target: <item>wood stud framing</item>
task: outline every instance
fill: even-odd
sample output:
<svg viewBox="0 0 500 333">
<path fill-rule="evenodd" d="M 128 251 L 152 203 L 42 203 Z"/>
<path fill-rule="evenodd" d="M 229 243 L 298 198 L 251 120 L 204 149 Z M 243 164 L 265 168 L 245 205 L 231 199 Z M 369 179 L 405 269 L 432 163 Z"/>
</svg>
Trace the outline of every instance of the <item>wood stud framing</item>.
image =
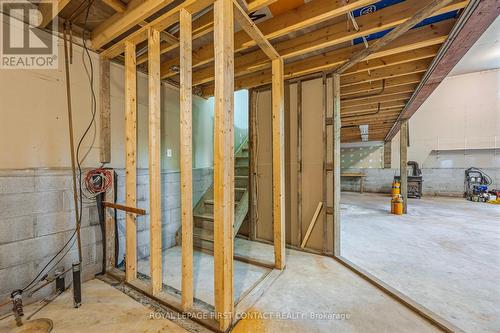
<svg viewBox="0 0 500 333">
<path fill-rule="evenodd" d="M 100 163 L 111 163 L 111 118 L 110 95 L 110 60 L 102 57 L 100 59 L 100 146 Z"/>
<path fill-rule="evenodd" d="M 284 269 L 285 265 L 285 194 L 284 151 L 284 90 L 283 67 L 283 62 L 282 58 L 278 58 L 272 61 L 272 151 L 273 161 L 272 165 L 273 169 L 273 218 L 275 265 L 275 269 Z"/>
<path fill-rule="evenodd" d="M 326 209 L 328 201 L 327 166 L 327 161 L 328 159 L 327 154 L 328 150 L 327 133 L 327 110 L 328 106 L 327 89 L 327 78 L 326 73 L 323 73 L 322 80 L 323 106 L 322 115 L 323 120 L 322 135 L 323 158 L 322 173 L 322 198 L 325 208 L 322 215 L 323 219 L 323 253 L 327 253 L 328 244 L 328 224 L 327 209 Z"/>
<path fill-rule="evenodd" d="M 160 68 L 160 31 L 153 29 L 148 29 L 148 44 L 149 54 L 148 71 L 149 75 L 148 79 L 149 91 L 149 169 L 150 191 L 150 270 L 152 293 L 154 295 L 158 294 L 162 288 L 162 240 L 161 217 L 161 177 L 160 172 L 161 152 L 160 148 L 161 140 L 161 103 L 160 99 L 161 95 Z"/>
<path fill-rule="evenodd" d="M 341 238 L 340 232 L 341 228 L 340 213 L 341 179 L 340 172 L 340 155 L 341 118 L 340 115 L 341 114 L 340 91 L 340 74 L 334 72 L 332 85 L 333 91 L 333 144 L 332 148 L 333 156 L 333 231 L 333 253 L 336 257 L 340 255 L 341 248 L 340 244 Z"/>
<path fill-rule="evenodd" d="M 302 171 L 303 167 L 302 154 L 302 82 L 299 80 L 297 83 L 297 165 L 297 219 L 298 227 L 297 240 L 297 244 L 302 244 L 302 192 Z"/>
<path fill-rule="evenodd" d="M 214 6 L 214 42 L 216 86 L 215 93 L 214 132 L 214 270 L 215 310 L 219 323 L 220 328 L 223 332 L 230 326 L 234 309 L 233 268 L 233 233 L 235 196 L 234 191 L 234 136 L 233 128 L 234 108 L 234 26 L 226 22 L 233 22 L 233 2 L 229 0 L 216 0 Z"/>
<path fill-rule="evenodd" d="M 257 120 L 256 116 L 258 99 L 258 93 L 256 89 L 250 89 L 249 92 L 249 155 L 249 163 L 249 203 L 249 236 L 250 240 L 255 240 L 257 237 L 257 213 L 255 208 L 257 205 L 257 185 L 256 187 L 257 179 L 256 180 L 257 171 L 256 167 L 257 161 L 256 148 L 258 143 L 257 130 L 256 132 Z"/>
<path fill-rule="evenodd" d="M 232 325 L 234 318 L 233 258 L 235 185 L 234 180 L 234 89 L 256 87 L 270 83 L 272 91 L 273 227 L 275 263 L 274 269 L 285 269 L 285 227 L 284 80 L 332 71 L 333 113 L 329 119 L 327 75 L 323 74 L 324 90 L 324 156 L 323 184 L 328 183 L 323 194 L 324 239 L 323 252 L 327 252 L 328 233 L 333 230 L 333 255 L 340 258 L 340 146 L 341 124 L 356 125 L 361 121 L 370 121 L 370 134 L 381 136 L 387 132 L 387 123 L 394 122 L 450 31 L 455 20 L 449 20 L 407 31 L 417 23 L 429 16 L 463 8 L 469 1 L 449 0 L 408 1 L 379 11 L 377 17 L 366 15 L 358 18 L 359 31 L 345 30 L 345 22 L 326 23 L 331 19 L 373 3 L 378 0 L 337 1 L 317 0 L 298 6 L 293 14 L 285 13 L 257 25 L 249 18 L 248 13 L 276 0 L 187 0 L 150 21 L 144 21 L 173 1 L 169 0 L 132 0 L 126 5 L 117 0 L 102 0 L 118 12 L 92 32 L 92 47 L 99 49 L 138 24 L 138 29 L 114 44 L 102 53 L 103 58 L 112 58 L 125 52 L 126 206 L 136 207 L 137 94 L 136 89 L 136 65 L 148 62 L 149 96 L 150 243 L 151 293 L 158 296 L 162 289 L 162 276 L 160 146 L 161 79 L 180 75 L 180 149 L 182 240 L 182 265 L 181 306 L 184 311 L 193 309 L 192 119 L 192 85 L 200 86 L 204 95 L 215 94 L 214 129 L 214 265 L 215 309 L 220 330 L 225 331 Z M 126 212 L 126 282 L 137 281 L 136 216 Z M 302 159 L 301 125 L 302 117 L 302 84 L 299 80 L 297 87 L 298 138 L 297 142 L 298 182 L 297 210 L 299 230 L 297 244 L 308 240 L 302 239 L 301 185 Z M 103 134 L 109 126 L 109 59 L 102 59 L 101 111 Z M 388 28 L 395 28 L 384 37 L 370 42 L 367 49 L 362 45 L 353 45 L 303 58 L 309 52 L 323 50 Z M 401 124 L 401 180 L 406 212 L 406 165 L 408 123 L 405 119 Z M 214 42 L 192 50 L 193 40 L 203 36 L 214 31 Z M 109 135 L 101 138 L 102 161 L 109 161 Z M 180 47 L 179 56 L 160 63 L 160 55 Z M 193 22 L 191 15 L 213 4 L 214 9 Z M 163 31 L 180 21 L 179 38 Z M 136 57 L 136 44 L 148 42 L 148 52 Z M 356 116 L 376 109 L 379 101 L 383 102 L 379 115 Z M 251 92 L 251 119 L 255 116 L 256 90 Z M 311 27 L 310 31 L 289 39 L 281 37 Z M 360 135 L 352 128 L 342 132 L 349 139 Z M 362 96 L 379 91 L 382 79 L 386 83 L 380 96 Z M 234 33 L 233 18 L 237 20 L 243 31 Z M 328 163 L 328 144 L 332 144 L 332 165 Z M 252 224 L 250 232 L 251 238 L 256 238 L 256 225 Z M 326 214 L 333 215 L 333 228 L 327 222 Z M 328 138 L 327 125 L 332 125 L 333 138 Z M 341 95 L 352 99 L 343 102 L 341 120 Z M 256 161 L 252 161 L 249 173 L 255 172 Z M 256 143 L 251 132 L 250 152 Z M 242 54 L 235 61 L 233 53 L 245 50 Z M 330 193 L 333 199 L 333 207 L 327 207 Z M 333 171 L 332 181 L 328 180 L 327 171 Z M 405 39 L 394 40 L 405 32 Z M 258 45 L 260 50 L 246 50 Z M 321 28 L 312 28 L 324 22 Z M 279 38 L 273 46 L 270 41 Z M 179 66 L 180 72 L 171 67 Z"/>
<path fill-rule="evenodd" d="M 162 277 L 160 145 L 161 141 L 161 83 L 160 78 L 161 31 L 156 28 L 176 20 L 180 21 L 179 43 L 180 47 L 180 143 L 182 238 L 182 278 L 180 307 L 185 311 L 193 310 L 193 226 L 192 193 L 192 42 L 194 37 L 192 13 L 214 2 L 209 0 L 189 0 L 151 23 L 142 24 L 143 13 L 120 9 L 108 27 L 111 35 L 131 23 L 123 21 L 126 16 L 141 26 L 140 30 L 102 53 L 103 59 L 103 95 L 110 77 L 105 73 L 110 60 L 122 47 L 125 54 L 126 176 L 126 207 L 136 210 L 137 103 L 136 45 L 144 39 L 148 42 L 147 60 L 148 64 L 149 110 L 148 115 L 149 123 L 150 231 L 150 284 L 145 284 L 137 279 L 137 238 L 136 215 L 131 211 L 126 213 L 126 281 L 157 297 L 162 295 L 163 281 Z M 234 28 L 232 24 L 235 9 L 239 22 L 273 61 L 273 155 L 275 164 L 273 168 L 273 188 L 275 235 L 275 267 L 281 269 L 285 266 L 284 142 L 284 97 L 283 60 L 245 13 L 238 3 L 232 0 L 216 0 L 214 4 L 214 39 L 215 79 L 217 86 L 215 93 L 214 147 L 214 266 L 215 310 L 220 330 L 224 331 L 233 323 L 234 307 L 233 272 L 233 235 L 235 191 L 234 176 L 234 135 L 233 131 L 234 109 Z M 249 3 L 249 9 L 274 2 L 257 0 Z M 97 44 L 105 42 L 109 36 L 94 37 Z M 143 10 L 151 10 L 153 2 Z M 107 108 L 103 105 L 103 117 Z M 109 6 L 117 4 L 108 1 Z M 105 104 L 110 102 L 104 98 Z"/>
<path fill-rule="evenodd" d="M 136 157 L 137 143 L 137 109 L 136 68 L 135 45 L 128 43 L 125 46 L 125 152 L 126 156 L 125 161 L 126 166 L 125 183 L 125 190 L 126 194 L 125 201 L 126 206 L 132 207 L 136 207 L 137 165 Z M 126 248 L 125 252 L 126 256 L 126 281 L 129 282 L 135 280 L 137 276 L 137 271 L 136 267 L 137 261 L 137 255 L 136 251 L 137 245 L 137 237 L 136 216 L 132 213 L 126 213 Z"/>
<path fill-rule="evenodd" d="M 192 15 L 183 8 L 180 13 L 180 58 L 181 62 L 180 71 L 180 159 L 181 181 L 181 207 L 182 225 L 181 229 L 182 239 L 182 285 L 181 289 L 182 305 L 186 311 L 193 305 L 193 201 L 192 196 L 193 192 L 192 173 L 192 36 Z"/>
</svg>

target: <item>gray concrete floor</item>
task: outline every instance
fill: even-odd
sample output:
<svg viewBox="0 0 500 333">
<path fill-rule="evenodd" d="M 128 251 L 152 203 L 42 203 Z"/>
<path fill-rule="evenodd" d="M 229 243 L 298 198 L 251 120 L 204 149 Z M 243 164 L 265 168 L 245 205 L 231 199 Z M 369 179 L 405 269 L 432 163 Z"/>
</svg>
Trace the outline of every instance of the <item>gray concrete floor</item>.
<svg viewBox="0 0 500 333">
<path fill-rule="evenodd" d="M 194 297 L 210 305 L 214 306 L 214 266 L 213 255 L 195 250 L 193 256 L 193 261 Z M 235 260 L 234 263 L 234 293 L 236 302 L 243 294 L 252 289 L 252 287 L 268 274 L 271 270 L 269 269 Z M 176 246 L 163 251 L 163 283 L 168 286 L 180 291 L 181 289 L 182 274 L 181 269 L 181 246 Z M 138 271 L 149 276 L 149 259 L 138 260 Z M 237 252 L 239 241 L 235 246 L 235 252 Z"/>
<path fill-rule="evenodd" d="M 293 250 L 287 250 L 286 268 L 247 313 L 245 317 L 237 324 L 232 332 L 239 333 L 255 332 L 286 333 L 323 332 L 327 333 L 336 332 L 399 332 L 413 332 L 417 333 L 432 332 L 439 332 L 436 328 L 420 317 L 367 282 L 332 258 L 310 254 Z M 272 247 L 265 244 L 254 243 L 255 248 L 263 249 Z"/>
<path fill-rule="evenodd" d="M 397 216 L 388 214 L 390 199 L 387 195 L 373 194 L 362 194 L 343 192 L 341 200 L 342 232 L 342 255 L 387 283 L 467 332 L 500 332 L 500 206 L 496 205 L 470 202 L 460 198 L 425 197 L 421 199 L 410 199 L 408 214 L 404 216 Z"/>
</svg>

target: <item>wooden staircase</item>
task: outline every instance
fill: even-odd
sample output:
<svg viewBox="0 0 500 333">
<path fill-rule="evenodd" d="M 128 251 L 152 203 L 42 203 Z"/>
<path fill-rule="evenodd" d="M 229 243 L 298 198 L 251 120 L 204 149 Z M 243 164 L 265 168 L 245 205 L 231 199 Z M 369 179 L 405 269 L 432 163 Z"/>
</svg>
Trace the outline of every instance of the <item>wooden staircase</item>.
<svg viewBox="0 0 500 333">
<path fill-rule="evenodd" d="M 247 215 L 249 204 L 249 159 L 248 142 L 246 139 L 235 153 L 235 168 L 234 172 L 235 178 L 235 216 L 233 230 L 233 238 L 237 234 Z M 213 183 L 205 193 L 195 207 L 193 212 L 194 228 L 193 237 L 194 247 L 213 251 L 213 246 L 214 236 L 213 232 L 214 228 L 214 200 Z M 176 241 L 177 245 L 181 245 L 181 227 L 176 233 Z"/>
</svg>

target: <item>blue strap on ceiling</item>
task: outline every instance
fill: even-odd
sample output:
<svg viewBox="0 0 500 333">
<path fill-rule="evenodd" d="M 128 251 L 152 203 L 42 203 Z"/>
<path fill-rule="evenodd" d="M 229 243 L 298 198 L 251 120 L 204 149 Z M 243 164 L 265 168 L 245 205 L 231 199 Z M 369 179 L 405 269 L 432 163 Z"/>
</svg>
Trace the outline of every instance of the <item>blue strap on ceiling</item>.
<svg viewBox="0 0 500 333">
<path fill-rule="evenodd" d="M 354 10 L 353 13 L 354 17 L 359 17 L 359 16 L 368 14 L 379 10 L 399 3 L 404 2 L 404 0 L 382 0 L 371 5 L 361 8 Z M 439 22 L 445 20 L 449 19 L 454 18 L 458 15 L 458 10 L 455 10 L 425 19 L 413 27 L 412 29 Z M 368 41 L 380 38 L 387 34 L 387 33 L 393 29 L 389 29 L 382 31 L 365 36 Z M 357 38 L 352 41 L 353 45 L 363 43 L 363 38 Z"/>
</svg>

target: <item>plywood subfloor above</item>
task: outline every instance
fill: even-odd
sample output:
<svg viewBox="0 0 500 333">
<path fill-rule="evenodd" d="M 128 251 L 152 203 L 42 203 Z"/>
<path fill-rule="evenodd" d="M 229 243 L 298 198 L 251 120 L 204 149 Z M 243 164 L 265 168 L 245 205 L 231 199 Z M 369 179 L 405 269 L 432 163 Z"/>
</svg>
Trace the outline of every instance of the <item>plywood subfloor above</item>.
<svg viewBox="0 0 500 333">
<path fill-rule="evenodd" d="M 180 333 L 189 332 L 167 319 L 150 319 L 152 311 L 108 284 L 99 280 L 94 279 L 83 284 L 82 294 L 84 299 L 81 307 L 77 309 L 73 308 L 72 291 L 68 290 L 34 316 L 33 319 L 40 318 L 50 318 L 53 322 L 53 331 L 58 333 L 99 332 L 115 333 L 122 332 L 145 332 L 152 333 L 159 332 Z M 0 321 L 0 332 L 9 332 L 16 327 L 14 317 Z M 39 307 L 34 304 L 25 308 L 25 314 L 28 315 Z"/>
</svg>

